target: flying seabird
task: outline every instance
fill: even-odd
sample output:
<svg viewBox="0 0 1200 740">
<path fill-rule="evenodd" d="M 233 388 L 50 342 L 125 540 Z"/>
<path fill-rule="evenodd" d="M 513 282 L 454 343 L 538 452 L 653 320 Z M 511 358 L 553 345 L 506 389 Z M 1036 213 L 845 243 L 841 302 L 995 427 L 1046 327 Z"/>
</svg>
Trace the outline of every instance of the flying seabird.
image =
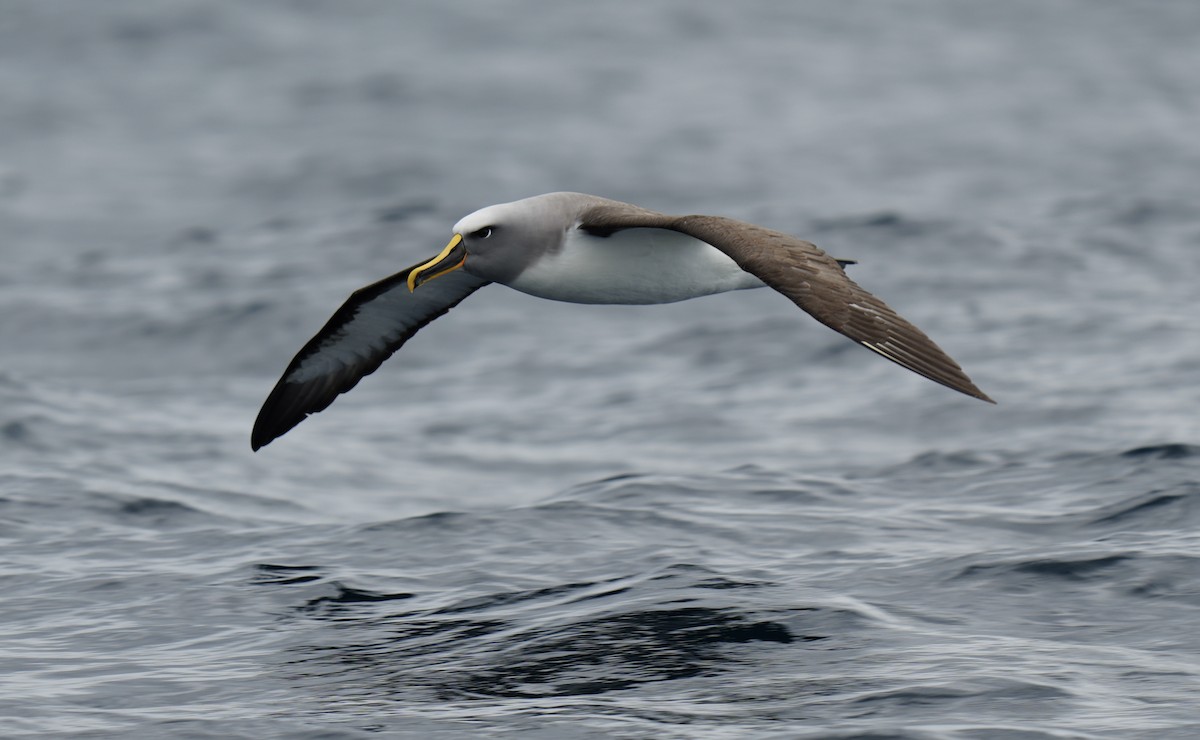
<svg viewBox="0 0 1200 740">
<path fill-rule="evenodd" d="M 770 286 L 827 326 L 901 366 L 961 393 L 994 403 L 934 341 L 844 274 L 844 264 L 810 243 L 793 236 L 729 218 L 703 215 L 670 216 L 626 203 L 579 193 L 557 192 L 483 208 L 459 220 L 449 243 L 437 256 L 356 291 L 296 355 L 264 403 L 252 431 L 252 447 L 255 451 L 295 427 L 309 414 L 319 412 L 373 371 L 419 330 L 482 287 L 494 281 L 536 297 L 568 302 L 602 304 L 660 304 L 729 291 Z"/>
</svg>

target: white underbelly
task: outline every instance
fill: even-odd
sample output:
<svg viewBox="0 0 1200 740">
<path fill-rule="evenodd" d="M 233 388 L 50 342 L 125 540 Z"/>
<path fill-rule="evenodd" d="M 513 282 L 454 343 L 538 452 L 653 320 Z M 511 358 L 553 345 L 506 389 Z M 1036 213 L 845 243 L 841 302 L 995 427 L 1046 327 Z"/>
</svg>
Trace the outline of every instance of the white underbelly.
<svg viewBox="0 0 1200 740">
<path fill-rule="evenodd" d="M 762 287 L 763 283 L 756 277 L 744 271 L 729 257 L 705 242 L 669 230 L 640 228 L 620 231 L 606 238 L 589 235 L 571 228 L 561 251 L 544 256 L 506 284 L 515 289 L 539 297 L 566 302 L 605 304 L 652 304 L 673 302 L 726 291 Z"/>
</svg>

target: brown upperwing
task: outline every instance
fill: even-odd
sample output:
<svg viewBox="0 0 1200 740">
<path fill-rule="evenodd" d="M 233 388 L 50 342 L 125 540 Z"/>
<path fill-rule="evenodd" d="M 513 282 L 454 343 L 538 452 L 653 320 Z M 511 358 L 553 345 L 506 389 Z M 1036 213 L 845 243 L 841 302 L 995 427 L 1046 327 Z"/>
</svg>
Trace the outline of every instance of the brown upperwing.
<svg viewBox="0 0 1200 740">
<path fill-rule="evenodd" d="M 847 276 L 840 262 L 809 242 L 793 236 L 729 218 L 699 215 L 671 216 L 632 206 L 606 204 L 593 207 L 582 214 L 579 229 L 602 237 L 619 230 L 631 228 L 660 228 L 676 231 L 708 243 L 733 259 L 739 266 L 785 296 L 822 323 L 884 357 L 916 373 L 961 393 L 995 403 L 966 376 L 961 367 L 925 334 Z"/>
</svg>

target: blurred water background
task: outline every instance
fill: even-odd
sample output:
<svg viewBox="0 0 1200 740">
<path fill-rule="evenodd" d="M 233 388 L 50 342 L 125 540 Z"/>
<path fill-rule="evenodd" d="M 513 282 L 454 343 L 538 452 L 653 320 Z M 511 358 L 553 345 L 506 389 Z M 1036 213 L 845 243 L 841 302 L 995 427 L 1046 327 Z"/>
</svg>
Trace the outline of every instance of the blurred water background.
<svg viewBox="0 0 1200 740">
<path fill-rule="evenodd" d="M 1200 3 L 1180 1 L 631 2 L 264 2 L 6 1 L 0 17 L 0 730 L 5 737 L 1040 738 L 1191 738 L 1200 734 L 1200 328 Z M 351 394 L 256 455 L 248 447 L 254 413 L 289 359 L 352 290 L 437 253 L 457 218 L 481 206 L 554 190 L 586 191 L 670 212 L 722 213 L 802 235 L 857 264 L 851 275 L 935 337 L 1000 404 L 994 407 L 951 393 L 858 349 L 766 290 L 653 307 L 553 305 L 493 286 L 429 327 Z"/>
</svg>

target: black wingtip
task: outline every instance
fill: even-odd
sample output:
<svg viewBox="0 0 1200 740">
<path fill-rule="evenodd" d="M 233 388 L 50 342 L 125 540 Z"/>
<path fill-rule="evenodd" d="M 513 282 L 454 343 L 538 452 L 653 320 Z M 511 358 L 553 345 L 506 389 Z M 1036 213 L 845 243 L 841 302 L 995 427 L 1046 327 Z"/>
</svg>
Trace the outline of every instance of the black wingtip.
<svg viewBox="0 0 1200 740">
<path fill-rule="evenodd" d="M 299 424 L 299 420 L 282 422 L 274 418 L 270 423 L 264 422 L 261 416 L 252 430 L 251 439 L 251 449 L 255 452 L 264 447 L 285 434 Z M 304 419 L 303 415 L 300 420 Z"/>
<path fill-rule="evenodd" d="M 251 438 L 251 449 L 255 452 L 285 434 L 304 420 L 308 414 L 301 410 L 302 406 L 297 403 L 285 375 L 271 391 L 259 412 L 252 429 Z M 324 408 L 330 404 L 326 402 L 320 409 Z"/>
<path fill-rule="evenodd" d="M 268 444 L 281 435 L 268 433 L 260 429 L 260 425 L 256 423 L 251 435 L 251 448 L 254 453 Z"/>
<path fill-rule="evenodd" d="M 282 378 L 268 397 L 255 420 L 251 434 L 251 450 L 256 452 L 284 433 L 278 430 L 278 424 L 267 420 L 276 416 L 275 409 L 280 392 L 280 388 L 283 384 Z"/>
<path fill-rule="evenodd" d="M 282 436 L 299 424 L 308 414 L 301 412 L 297 413 L 294 406 L 286 406 L 280 402 L 281 393 L 275 392 L 270 396 L 260 412 L 252 430 L 251 439 L 251 449 L 255 452 Z"/>
</svg>

